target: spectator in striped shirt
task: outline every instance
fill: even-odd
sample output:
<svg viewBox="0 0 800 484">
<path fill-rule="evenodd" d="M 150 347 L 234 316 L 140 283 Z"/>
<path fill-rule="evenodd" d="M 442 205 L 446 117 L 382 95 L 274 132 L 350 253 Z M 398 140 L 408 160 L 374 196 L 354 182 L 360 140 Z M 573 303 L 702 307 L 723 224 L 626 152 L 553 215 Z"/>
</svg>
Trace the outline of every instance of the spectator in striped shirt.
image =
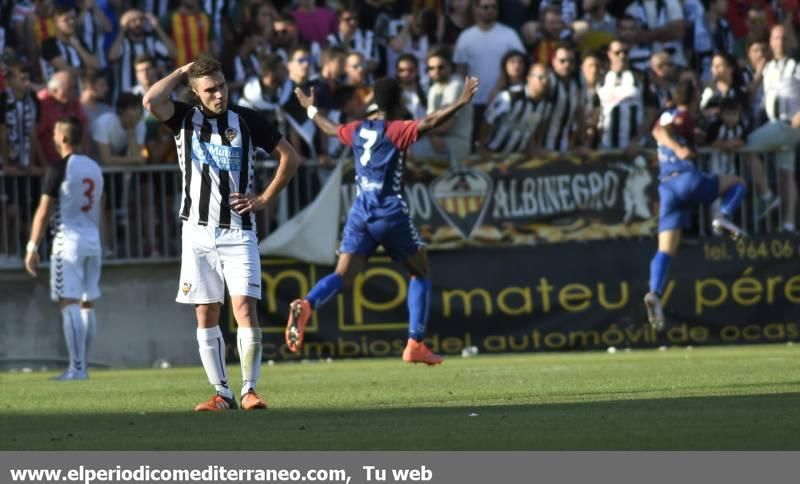
<svg viewBox="0 0 800 484">
<path fill-rule="evenodd" d="M 618 22 L 618 35 L 619 39 L 626 44 L 628 51 L 627 60 L 631 67 L 642 72 L 647 72 L 649 68 L 650 58 L 653 52 L 651 43 L 639 41 L 642 28 L 638 21 L 633 17 L 629 15 L 623 15 Z"/>
<path fill-rule="evenodd" d="M 547 68 L 541 64 L 534 64 L 530 69 L 526 85 L 516 85 L 500 92 L 486 110 L 484 123 L 481 129 L 481 139 L 480 152 L 484 156 L 495 154 L 527 153 L 533 155 L 542 153 L 542 143 L 547 121 L 550 117 L 549 88 L 550 79 Z"/>
<path fill-rule="evenodd" d="M 709 171 L 718 175 L 736 175 L 735 153 L 745 145 L 749 129 L 741 101 L 734 98 L 728 97 L 721 100 L 718 105 L 719 113 L 719 118 L 709 125 L 706 134 L 706 144 L 718 150 L 711 154 Z M 719 207 L 719 200 L 714 203 L 717 212 Z"/>
<path fill-rule="evenodd" d="M 125 12 L 120 19 L 120 32 L 108 50 L 108 62 L 113 65 L 115 84 L 115 96 L 122 92 L 130 92 L 136 84 L 135 68 L 134 64 L 137 57 L 145 55 L 164 65 L 177 55 L 175 44 L 163 29 L 154 15 L 137 9 L 132 9 Z"/>
<path fill-rule="evenodd" d="M 368 73 L 373 73 L 379 64 L 377 39 L 372 30 L 364 30 L 358 27 L 358 9 L 355 3 L 350 5 L 346 5 L 337 10 L 338 26 L 337 31 L 327 36 L 327 45 L 339 45 L 348 50 L 358 52 L 364 57 L 366 64 Z"/>
<path fill-rule="evenodd" d="M 615 40 L 609 45 L 608 56 L 610 63 L 609 72 L 604 76 L 597 90 L 602 110 L 599 126 L 600 144 L 601 149 L 624 149 L 632 157 L 640 148 L 658 114 L 658 102 L 649 85 L 648 79 L 642 72 L 632 68 L 628 62 L 629 46 L 621 40 Z"/>
<path fill-rule="evenodd" d="M 77 76 L 81 68 L 89 68 L 96 69 L 100 68 L 100 64 L 96 56 L 91 53 L 88 48 L 77 35 L 76 22 L 77 9 L 73 5 L 65 4 L 58 4 L 54 11 L 54 16 L 56 28 L 56 35 L 45 40 L 42 44 L 41 52 L 42 74 L 44 81 L 48 79 L 57 71 L 70 70 Z"/>
<path fill-rule="evenodd" d="M 749 98 L 746 86 L 742 80 L 737 68 L 735 58 L 730 54 L 719 52 L 712 58 L 711 70 L 713 78 L 711 83 L 702 91 L 700 103 L 700 107 L 707 122 L 712 123 L 718 119 L 722 99 L 732 99 L 738 104 L 745 108 L 749 103 Z M 749 119 L 748 112 L 744 111 L 745 119 Z"/>
</svg>

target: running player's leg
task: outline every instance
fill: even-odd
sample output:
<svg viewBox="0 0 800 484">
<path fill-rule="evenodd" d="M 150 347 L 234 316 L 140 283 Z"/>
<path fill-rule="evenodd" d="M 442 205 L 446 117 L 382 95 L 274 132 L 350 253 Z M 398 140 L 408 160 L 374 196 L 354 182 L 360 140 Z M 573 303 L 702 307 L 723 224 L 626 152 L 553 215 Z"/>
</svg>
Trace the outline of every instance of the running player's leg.
<svg viewBox="0 0 800 484">
<path fill-rule="evenodd" d="M 195 407 L 195 411 L 213 411 L 237 408 L 228 383 L 228 377 L 225 361 L 225 343 L 219 325 L 220 308 L 224 297 L 224 284 L 221 266 L 215 247 L 214 229 L 187 223 L 183 223 L 181 270 L 176 302 L 194 305 L 198 325 L 196 334 L 201 361 L 209 382 L 215 389 L 215 395 Z"/>
<path fill-rule="evenodd" d="M 421 362 L 431 365 L 442 363 L 442 358 L 431 352 L 424 342 L 424 338 L 430 309 L 431 289 L 430 269 L 426 250 L 422 241 L 408 214 L 401 212 L 370 226 L 371 234 L 382 244 L 395 260 L 399 261 L 409 272 L 411 276 L 409 283 L 407 299 L 409 314 L 409 337 L 403 353 L 403 360 L 407 362 Z"/>
<path fill-rule="evenodd" d="M 677 253 L 681 234 L 681 228 L 687 224 L 692 212 L 685 206 L 681 198 L 683 186 L 687 185 L 688 175 L 680 175 L 664 181 L 659 186 L 659 197 L 660 203 L 658 249 L 651 261 L 649 291 L 646 295 L 644 300 L 648 315 L 648 319 L 652 327 L 660 332 L 664 327 L 665 323 L 660 299 L 663 295 L 667 283 L 670 265 L 672 260 Z"/>
<path fill-rule="evenodd" d="M 260 374 L 262 358 L 262 333 L 257 316 L 257 302 L 261 297 L 261 278 L 260 257 L 255 232 L 247 230 L 239 230 L 219 229 L 216 243 L 222 265 L 224 278 L 231 296 L 232 309 L 237 325 L 237 344 L 242 375 L 242 385 L 240 395 L 243 410 L 266 409 L 267 403 L 257 394 L 256 389 Z"/>
<path fill-rule="evenodd" d="M 340 252 L 335 271 L 319 280 L 303 299 L 296 299 L 290 304 L 288 321 L 285 332 L 285 340 L 288 347 L 292 352 L 297 352 L 302 347 L 304 332 L 313 310 L 326 303 L 343 289 L 351 285 L 356 275 L 361 272 L 366 264 L 367 254 L 357 254 L 346 252 Z M 368 253 L 373 252 L 375 248 L 371 248 Z"/>
<path fill-rule="evenodd" d="M 354 205 L 349 214 L 342 235 L 342 240 L 339 250 L 339 257 L 335 272 L 320 279 L 303 299 L 296 299 L 290 304 L 288 321 L 285 332 L 285 337 L 288 348 L 296 353 L 302 345 L 305 328 L 313 310 L 324 304 L 345 287 L 351 284 L 356 274 L 362 271 L 366 260 L 377 248 L 377 242 L 367 229 L 367 214 Z"/>
<path fill-rule="evenodd" d="M 733 216 L 746 195 L 746 186 L 743 180 L 737 176 L 719 176 L 717 196 L 722 198 L 720 212 L 720 216 L 715 218 L 712 223 L 714 231 L 721 234 L 723 233 L 728 235 L 734 239 L 738 239 L 744 235 L 744 231 L 732 222 Z"/>
</svg>

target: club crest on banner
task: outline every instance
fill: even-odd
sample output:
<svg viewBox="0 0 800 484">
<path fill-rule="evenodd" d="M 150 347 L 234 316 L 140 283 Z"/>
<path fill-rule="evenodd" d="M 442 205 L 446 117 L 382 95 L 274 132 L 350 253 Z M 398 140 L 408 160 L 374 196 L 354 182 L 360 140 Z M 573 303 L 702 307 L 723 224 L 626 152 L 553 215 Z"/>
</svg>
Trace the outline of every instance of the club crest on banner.
<svg viewBox="0 0 800 484">
<path fill-rule="evenodd" d="M 475 230 L 481 223 L 488 207 L 492 189 L 492 180 L 486 173 L 471 169 L 463 169 L 461 170 L 449 170 L 432 181 L 429 187 L 430 195 L 437 210 L 448 223 L 459 232 L 464 239 L 470 238 Z"/>
</svg>

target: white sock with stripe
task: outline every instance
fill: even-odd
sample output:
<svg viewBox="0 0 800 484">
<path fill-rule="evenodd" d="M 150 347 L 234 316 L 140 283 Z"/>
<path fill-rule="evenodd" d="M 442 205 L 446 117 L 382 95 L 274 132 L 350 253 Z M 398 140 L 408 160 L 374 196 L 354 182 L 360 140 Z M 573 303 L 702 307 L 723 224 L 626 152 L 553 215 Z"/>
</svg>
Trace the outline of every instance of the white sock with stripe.
<svg viewBox="0 0 800 484">
<path fill-rule="evenodd" d="M 215 388 L 218 393 L 228 398 L 233 398 L 233 395 L 228 385 L 228 377 L 225 364 L 225 343 L 219 326 L 215 326 L 210 328 L 197 328 L 197 339 L 201 360 L 209 381 Z"/>
<path fill-rule="evenodd" d="M 62 309 L 62 315 L 63 329 L 70 360 L 69 370 L 82 372 L 86 370 L 86 334 L 81 315 L 79 304 L 69 304 Z"/>
<path fill-rule="evenodd" d="M 251 328 L 247 327 L 239 327 L 237 331 L 237 341 L 242 373 L 242 384 L 241 395 L 245 394 L 251 389 L 255 391 L 258 378 L 259 378 L 262 358 L 262 332 L 260 327 Z"/>
</svg>

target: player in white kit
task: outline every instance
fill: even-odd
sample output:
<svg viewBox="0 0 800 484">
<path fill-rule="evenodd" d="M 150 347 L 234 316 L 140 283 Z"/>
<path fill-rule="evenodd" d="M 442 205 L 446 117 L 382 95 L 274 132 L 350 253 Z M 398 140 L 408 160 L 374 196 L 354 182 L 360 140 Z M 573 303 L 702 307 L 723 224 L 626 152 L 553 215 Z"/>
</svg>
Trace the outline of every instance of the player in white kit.
<svg viewBox="0 0 800 484">
<path fill-rule="evenodd" d="M 63 329 L 70 360 L 68 369 L 54 380 L 82 380 L 88 378 L 87 352 L 95 331 L 96 322 L 93 302 L 100 297 L 99 281 L 101 270 L 101 242 L 98 225 L 104 183 L 101 169 L 93 159 L 75 152 L 81 144 L 83 135 L 80 121 L 72 116 L 58 121 L 53 129 L 54 144 L 61 160 L 47 168 L 44 179 L 43 192 L 34 218 L 30 237 L 26 247 L 25 268 L 35 278 L 39 262 L 38 248 L 48 222 L 53 217 L 54 235 L 50 269 L 51 299 L 58 303 L 62 314 Z"/>
</svg>

